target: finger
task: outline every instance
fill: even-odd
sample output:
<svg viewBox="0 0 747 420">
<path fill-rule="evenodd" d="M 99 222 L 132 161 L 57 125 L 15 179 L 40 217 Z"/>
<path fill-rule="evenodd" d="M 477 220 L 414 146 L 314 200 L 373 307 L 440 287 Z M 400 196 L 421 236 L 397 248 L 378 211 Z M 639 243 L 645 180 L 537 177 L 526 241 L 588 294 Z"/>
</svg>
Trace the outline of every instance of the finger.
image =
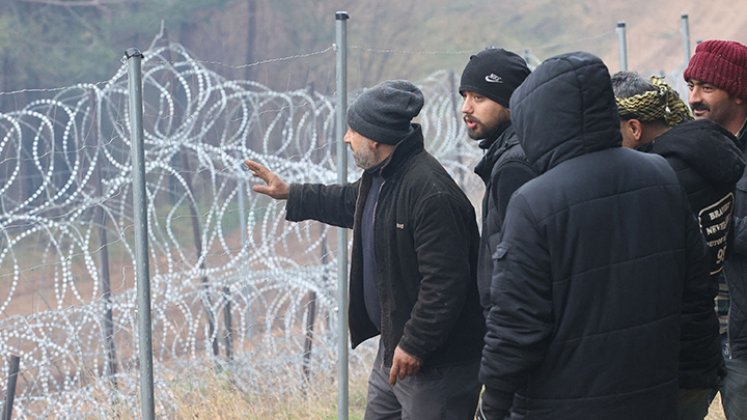
<svg viewBox="0 0 747 420">
<path fill-rule="evenodd" d="M 389 385 L 394 386 L 396 382 L 399 369 L 398 365 L 396 363 L 392 363 L 394 364 L 390 370 Z"/>
<path fill-rule="evenodd" d="M 253 170 L 252 168 L 252 175 L 255 177 L 259 178 L 265 182 L 265 183 L 270 184 L 273 178 L 274 174 L 271 172 L 266 168 L 263 168 L 259 170 Z"/>
<path fill-rule="evenodd" d="M 267 170 L 267 168 L 259 163 L 251 160 L 247 158 L 244 162 L 248 168 L 254 172 L 259 172 L 263 170 Z"/>
<path fill-rule="evenodd" d="M 267 195 L 271 195 L 271 190 L 268 186 L 264 185 L 260 185 L 258 184 L 252 186 L 252 190 L 255 192 Z"/>
<path fill-rule="evenodd" d="M 399 371 L 398 379 L 402 380 L 411 374 L 410 370 L 411 370 L 409 365 L 406 365 L 401 369 Z"/>
<path fill-rule="evenodd" d="M 248 159 L 244 161 L 244 163 L 249 170 L 256 175 L 259 176 L 268 174 L 270 172 L 268 168 L 257 162 Z"/>
</svg>

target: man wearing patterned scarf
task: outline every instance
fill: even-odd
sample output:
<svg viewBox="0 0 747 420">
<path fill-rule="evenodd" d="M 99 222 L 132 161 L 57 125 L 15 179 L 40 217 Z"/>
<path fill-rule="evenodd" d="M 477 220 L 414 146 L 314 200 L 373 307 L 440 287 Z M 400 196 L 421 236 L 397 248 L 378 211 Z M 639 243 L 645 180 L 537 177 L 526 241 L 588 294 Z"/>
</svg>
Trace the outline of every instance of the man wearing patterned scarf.
<svg viewBox="0 0 747 420">
<path fill-rule="evenodd" d="M 674 90 L 659 77 L 653 75 L 648 82 L 641 78 L 637 73 L 629 72 L 619 72 L 612 77 L 612 81 L 621 122 L 620 126 L 623 139 L 623 146 L 638 149 L 650 144 L 657 137 L 676 125 L 684 121 L 693 119 L 689 109 Z"/>
<path fill-rule="evenodd" d="M 619 72 L 611 78 L 616 98 L 624 146 L 646 152 L 656 153 L 664 157 L 676 172 L 679 181 L 687 194 L 689 203 L 709 247 L 710 257 L 711 292 L 715 299 L 718 282 L 724 282 L 723 268 L 725 255 L 730 246 L 735 185 L 744 170 L 745 164 L 732 134 L 714 122 L 705 119 L 693 121 L 688 108 L 676 92 L 660 78 L 653 76 L 649 82 L 632 72 Z M 710 403 L 715 394 L 721 370 L 720 339 L 715 314 L 712 318 L 704 319 L 698 331 L 682 331 L 679 380 L 680 390 L 679 407 L 680 419 L 703 419 L 707 414 Z"/>
</svg>

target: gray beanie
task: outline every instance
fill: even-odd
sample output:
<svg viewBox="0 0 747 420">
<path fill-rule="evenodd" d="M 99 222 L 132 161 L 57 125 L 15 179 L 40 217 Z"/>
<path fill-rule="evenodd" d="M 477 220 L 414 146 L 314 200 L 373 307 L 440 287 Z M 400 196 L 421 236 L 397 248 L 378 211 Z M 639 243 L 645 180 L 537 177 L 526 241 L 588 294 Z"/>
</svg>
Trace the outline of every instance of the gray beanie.
<svg viewBox="0 0 747 420">
<path fill-rule="evenodd" d="M 394 145 L 413 132 L 411 121 L 420 111 L 424 102 L 422 91 L 409 81 L 401 80 L 389 80 L 363 91 L 348 109 L 347 120 L 349 127 L 363 136 L 380 143 Z"/>
</svg>

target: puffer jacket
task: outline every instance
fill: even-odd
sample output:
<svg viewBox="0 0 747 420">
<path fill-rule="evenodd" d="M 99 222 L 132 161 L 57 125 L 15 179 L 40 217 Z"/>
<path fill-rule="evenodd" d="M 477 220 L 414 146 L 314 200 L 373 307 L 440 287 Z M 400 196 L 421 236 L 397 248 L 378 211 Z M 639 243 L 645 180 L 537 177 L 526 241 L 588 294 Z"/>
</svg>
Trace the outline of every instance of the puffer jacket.
<svg viewBox="0 0 747 420">
<path fill-rule="evenodd" d="M 717 289 L 729 246 L 731 236 L 735 187 L 745 168 L 745 163 L 733 135 L 716 123 L 704 119 L 685 122 L 674 127 L 654 140 L 651 151 L 664 157 L 674 169 L 681 184 L 687 194 L 690 207 L 697 219 L 709 250 L 710 270 L 712 286 Z M 682 388 L 714 388 L 717 382 L 722 361 L 719 330 L 712 330 L 710 334 L 694 338 L 692 342 L 683 343 L 680 352 L 680 370 L 679 383 Z"/>
<path fill-rule="evenodd" d="M 727 259 L 725 266 L 725 274 L 729 292 L 729 314 L 727 332 L 727 341 L 731 358 L 747 359 L 747 172 L 745 172 L 737 183 L 736 188 L 736 197 L 734 225 L 734 243 L 733 250 Z M 743 128 L 738 138 L 738 143 L 746 160 L 747 158 L 747 129 Z"/>
<path fill-rule="evenodd" d="M 674 171 L 662 157 L 621 148 L 617 112 L 608 71 L 601 59 L 581 51 L 549 59 L 539 66 L 511 97 L 512 120 L 527 158 L 541 174 L 517 190 L 508 205 L 502 240 L 494 254 L 495 266 L 480 377 L 486 388 L 481 405 L 491 418 L 499 418 L 510 409 L 511 419 L 667 419 L 676 417 L 678 389 L 678 354 L 680 339 L 701 335 L 702 319 L 707 319 L 706 328 L 718 328 L 709 286 L 705 244 Z"/>
<path fill-rule="evenodd" d="M 378 271 L 377 283 L 381 302 L 381 344 L 384 352 L 384 365 L 390 366 L 396 345 L 422 361 L 424 368 L 452 365 L 479 359 L 484 331 L 484 318 L 480 308 L 475 276 L 478 240 L 478 233 L 474 210 L 468 199 L 437 160 L 425 151 L 420 125 L 415 125 L 413 134 L 400 142 L 380 171 L 384 179 L 375 211 L 374 230 L 374 245 Z M 337 226 L 353 228 L 353 240 L 350 273 L 349 325 L 353 347 L 380 333 L 370 319 L 364 304 L 361 229 L 361 216 L 373 175 L 366 171 L 356 183 L 344 185 L 291 184 L 286 210 L 286 219 L 292 221 L 312 219 Z"/>
<path fill-rule="evenodd" d="M 482 204 L 482 226 L 477 271 L 477 278 L 480 295 L 480 302 L 486 312 L 490 306 L 490 286 L 493 269 L 493 263 L 492 256 L 500 239 L 501 229 L 505 216 L 505 211 L 512 194 L 522 185 L 537 175 L 526 159 L 513 127 L 509 125 L 497 138 L 485 139 L 480 143 L 480 147 L 486 149 L 486 153 L 476 167 L 475 171 L 485 183 L 486 189 Z"/>
</svg>

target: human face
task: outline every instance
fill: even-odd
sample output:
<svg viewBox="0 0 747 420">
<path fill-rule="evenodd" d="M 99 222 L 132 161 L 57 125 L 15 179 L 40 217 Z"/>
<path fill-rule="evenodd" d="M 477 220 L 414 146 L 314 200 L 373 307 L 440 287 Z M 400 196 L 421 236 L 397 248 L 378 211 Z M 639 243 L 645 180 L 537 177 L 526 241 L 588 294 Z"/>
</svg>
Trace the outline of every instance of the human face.
<svg viewBox="0 0 747 420">
<path fill-rule="evenodd" d="M 464 101 L 461 110 L 463 114 L 463 119 L 467 127 L 469 137 L 475 140 L 485 139 L 494 133 L 501 127 L 506 125 L 510 120 L 510 111 L 498 103 L 488 98 L 471 91 L 465 91 L 463 94 Z"/>
<path fill-rule="evenodd" d="M 702 81 L 692 79 L 688 81 L 689 95 L 688 100 L 694 116 L 697 119 L 709 119 L 728 129 L 735 126 L 740 126 L 744 121 L 738 112 L 743 101 L 738 98 L 730 96 L 728 92 L 713 85 Z"/>
<path fill-rule="evenodd" d="M 380 162 L 380 160 L 376 148 L 376 142 L 375 142 L 348 127 L 344 137 L 344 142 L 350 146 L 354 159 L 356 165 L 365 170 L 374 166 Z"/>
</svg>

